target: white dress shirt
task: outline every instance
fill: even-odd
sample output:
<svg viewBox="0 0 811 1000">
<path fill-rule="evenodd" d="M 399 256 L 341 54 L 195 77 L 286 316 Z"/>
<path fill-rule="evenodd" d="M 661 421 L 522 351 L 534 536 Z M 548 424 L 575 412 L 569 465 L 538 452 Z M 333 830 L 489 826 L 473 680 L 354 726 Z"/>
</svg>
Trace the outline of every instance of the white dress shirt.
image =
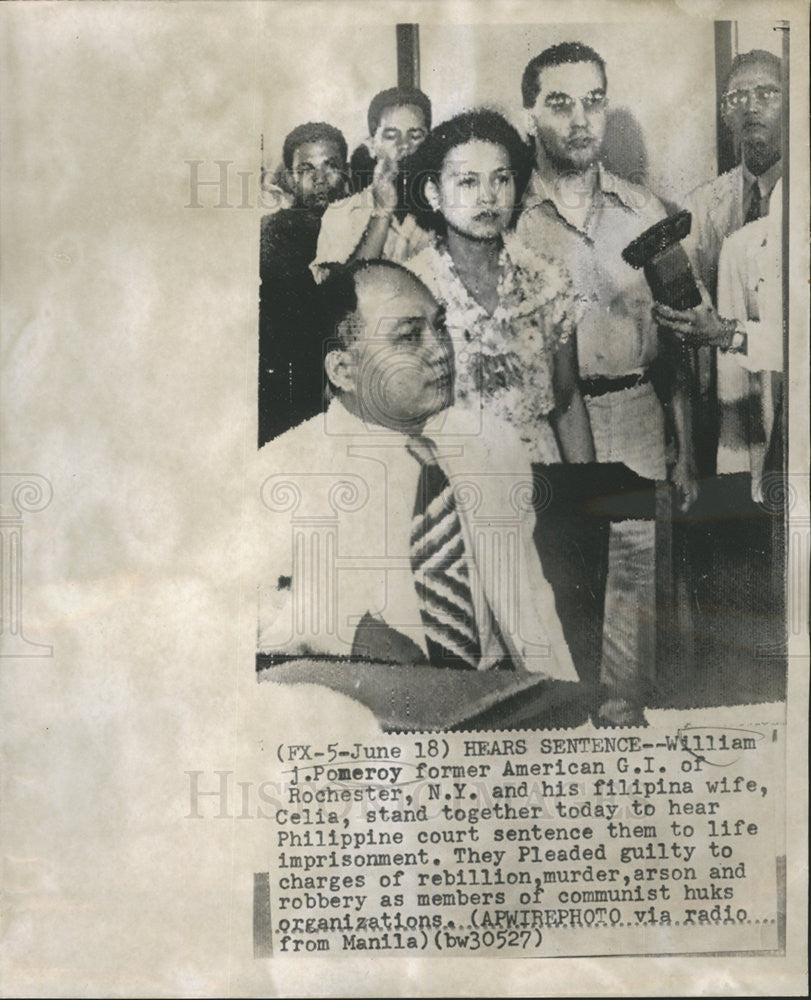
<svg viewBox="0 0 811 1000">
<path fill-rule="evenodd" d="M 747 333 L 746 350 L 739 352 L 720 352 L 718 360 L 718 393 L 721 404 L 721 433 L 717 460 L 719 473 L 751 472 L 752 478 L 752 494 L 755 501 L 761 500 L 761 483 L 766 453 L 774 425 L 775 406 L 773 373 L 781 373 L 783 368 L 782 247 L 782 183 L 778 181 L 772 193 L 768 215 L 746 225 L 725 239 L 720 253 L 718 272 L 718 311 L 723 317 L 736 319 Z M 759 416 L 760 427 L 756 436 L 746 434 L 736 421 L 726 422 L 724 404 L 736 404 L 748 399 Z"/>
<path fill-rule="evenodd" d="M 367 188 L 349 197 L 330 204 L 323 214 L 315 258 L 310 266 L 316 281 L 323 281 L 327 272 L 327 265 L 347 262 L 357 249 L 372 219 L 374 208 L 372 188 Z M 381 257 L 401 264 L 429 244 L 429 236 L 417 223 L 413 216 L 405 215 L 401 220 L 392 214 Z"/>
<path fill-rule="evenodd" d="M 295 656 L 308 654 L 351 655 L 357 624 L 367 615 L 398 630 L 428 654 L 410 560 L 410 530 L 421 465 L 406 451 L 407 436 L 363 421 L 334 399 L 326 413 L 303 423 L 265 446 L 258 454 L 262 504 L 259 512 L 256 545 L 260 572 L 259 651 Z M 538 672 L 555 679 L 575 681 L 577 677 L 556 611 L 552 589 L 544 576 L 533 538 L 535 518 L 531 503 L 531 472 L 520 440 L 510 426 L 498 421 L 471 421 L 470 411 L 452 407 L 431 420 L 424 433 L 434 441 L 442 465 L 454 489 L 465 543 L 473 599 L 482 646 L 481 670 L 492 666 L 508 653 L 518 669 Z M 491 631 L 485 600 L 503 638 Z"/>
</svg>

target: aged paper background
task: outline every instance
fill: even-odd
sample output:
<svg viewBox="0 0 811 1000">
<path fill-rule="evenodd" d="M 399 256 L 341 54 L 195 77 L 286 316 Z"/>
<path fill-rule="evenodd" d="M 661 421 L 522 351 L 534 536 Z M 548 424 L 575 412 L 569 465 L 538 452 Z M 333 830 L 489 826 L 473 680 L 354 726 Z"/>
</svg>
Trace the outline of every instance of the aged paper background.
<svg viewBox="0 0 811 1000">
<path fill-rule="evenodd" d="M 666 37 L 671 19 L 791 18 L 792 22 L 792 186 L 793 244 L 792 470 L 808 473 L 807 342 L 807 6 L 801 3 L 694 3 L 565 4 L 187 3 L 3 3 L 2 257 L 3 473 L 35 478 L 22 530 L 25 654 L 0 658 L 3 713 L 3 995 L 314 995 L 757 994 L 804 993 L 807 663 L 802 635 L 795 636 L 789 676 L 788 923 L 786 957 L 718 956 L 529 960 L 315 958 L 254 961 L 251 946 L 251 883 L 262 832 L 238 821 L 187 821 L 187 770 L 236 769 L 253 751 L 253 736 L 272 720 L 274 739 L 305 739 L 328 729 L 359 740 L 377 731 L 367 712 L 323 691 L 316 700 L 254 681 L 255 618 L 252 597 L 243 588 L 246 471 L 255 443 L 258 143 L 271 87 L 313 94 L 331 85 L 330 69 L 319 57 L 303 63 L 296 81 L 274 79 L 273 50 L 326 23 L 601 21 L 650 21 L 651 39 Z M 230 160 L 229 209 L 190 210 L 188 161 Z M 365 66 L 341 70 L 365 94 Z"/>
</svg>

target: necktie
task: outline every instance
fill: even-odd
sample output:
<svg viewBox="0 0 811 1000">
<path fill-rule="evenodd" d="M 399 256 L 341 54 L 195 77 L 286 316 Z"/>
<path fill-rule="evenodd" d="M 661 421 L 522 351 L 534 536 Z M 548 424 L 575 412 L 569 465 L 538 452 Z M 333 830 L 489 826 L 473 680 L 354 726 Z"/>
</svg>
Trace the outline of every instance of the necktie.
<svg viewBox="0 0 811 1000">
<path fill-rule="evenodd" d="M 756 181 L 752 188 L 750 200 L 744 221 L 744 225 L 760 218 L 762 213 L 762 201 L 758 182 Z"/>
<path fill-rule="evenodd" d="M 410 559 L 430 661 L 433 666 L 476 670 L 481 656 L 480 640 L 476 624 L 461 524 L 452 489 L 447 477 L 439 466 L 432 442 L 425 437 L 413 437 L 405 447 L 420 464 L 421 468 L 413 514 L 410 541 Z"/>
</svg>

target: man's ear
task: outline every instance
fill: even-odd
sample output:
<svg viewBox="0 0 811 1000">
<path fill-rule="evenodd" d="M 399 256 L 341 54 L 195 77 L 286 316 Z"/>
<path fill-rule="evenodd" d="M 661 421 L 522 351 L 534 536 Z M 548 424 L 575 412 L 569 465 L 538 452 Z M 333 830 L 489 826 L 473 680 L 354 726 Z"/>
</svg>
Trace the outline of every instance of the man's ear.
<svg viewBox="0 0 811 1000">
<path fill-rule="evenodd" d="M 330 382 L 334 387 L 342 392 L 351 392 L 355 390 L 356 374 L 356 360 L 352 349 L 338 348 L 327 352 L 325 359 L 325 371 Z"/>
<path fill-rule="evenodd" d="M 433 179 L 428 179 L 425 183 L 424 191 L 426 199 L 432 210 L 438 213 L 440 212 L 440 199 L 439 190 L 436 183 Z"/>
<path fill-rule="evenodd" d="M 296 179 L 294 172 L 284 167 L 281 176 L 283 189 L 287 191 L 295 203 L 298 198 L 298 193 Z"/>
</svg>

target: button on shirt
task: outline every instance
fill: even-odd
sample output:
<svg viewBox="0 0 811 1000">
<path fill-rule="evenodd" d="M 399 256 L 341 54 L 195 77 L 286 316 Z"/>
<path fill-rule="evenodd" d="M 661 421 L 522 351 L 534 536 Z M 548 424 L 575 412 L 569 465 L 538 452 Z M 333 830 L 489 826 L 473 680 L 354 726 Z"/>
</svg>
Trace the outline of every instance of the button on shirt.
<svg viewBox="0 0 811 1000">
<path fill-rule="evenodd" d="M 620 179 L 599 165 L 593 205 L 582 227 L 573 218 L 557 185 L 546 183 L 535 171 L 524 199 L 524 208 L 517 224 L 517 236 L 529 249 L 560 261 L 570 273 L 574 290 L 582 302 L 577 331 L 578 357 L 581 377 L 617 377 L 644 370 L 657 355 L 657 328 L 651 317 L 652 297 L 642 272 L 631 267 L 622 260 L 621 253 L 625 246 L 666 214 L 661 203 L 649 190 Z"/>
</svg>

